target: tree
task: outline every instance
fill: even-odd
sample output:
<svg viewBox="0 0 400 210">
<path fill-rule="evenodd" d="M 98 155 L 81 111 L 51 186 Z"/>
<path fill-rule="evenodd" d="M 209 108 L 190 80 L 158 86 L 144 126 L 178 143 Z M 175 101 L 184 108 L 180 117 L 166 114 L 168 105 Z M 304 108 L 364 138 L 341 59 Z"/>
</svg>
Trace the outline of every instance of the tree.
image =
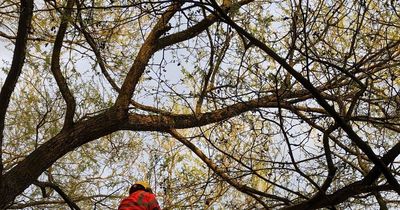
<svg viewBox="0 0 400 210">
<path fill-rule="evenodd" d="M 400 152 L 399 98 L 400 24 L 400 6 L 394 1 L 255 1 L 249 0 L 227 1 L 107 1 L 63 0 L 57 1 L 7 0 L 0 3 L 0 31 L 2 50 L 0 108 L 1 150 L 0 208 L 85 208 L 115 209 L 132 181 L 139 179 L 150 180 L 164 209 L 189 208 L 255 209 L 304 209 L 362 207 L 386 209 L 399 207 L 399 163 L 397 157 Z"/>
</svg>

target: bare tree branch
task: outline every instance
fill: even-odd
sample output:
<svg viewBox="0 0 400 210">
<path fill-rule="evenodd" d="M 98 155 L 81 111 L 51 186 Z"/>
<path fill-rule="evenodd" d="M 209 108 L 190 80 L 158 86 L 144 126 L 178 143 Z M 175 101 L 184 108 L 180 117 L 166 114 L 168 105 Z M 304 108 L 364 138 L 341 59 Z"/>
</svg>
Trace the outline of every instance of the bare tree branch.
<svg viewBox="0 0 400 210">
<path fill-rule="evenodd" d="M 289 72 L 298 81 L 308 90 L 309 90 L 319 104 L 333 117 L 336 122 L 348 135 L 351 140 L 368 156 L 370 160 L 380 168 L 387 179 L 389 183 L 393 185 L 396 192 L 400 195 L 400 185 L 386 166 L 381 159 L 378 158 L 369 145 L 365 142 L 356 134 L 352 128 L 335 110 L 321 95 L 319 90 L 315 88 L 312 84 L 291 66 L 281 57 L 275 52 L 270 48 L 263 43 L 234 22 L 231 18 L 226 15 L 225 13 L 214 0 L 210 0 L 213 2 L 213 6 L 226 22 L 247 38 L 255 45 L 261 49 L 275 60 Z"/>
<path fill-rule="evenodd" d="M 57 185 L 53 183 L 49 182 L 47 182 L 35 181 L 34 184 L 42 188 L 49 187 L 55 190 L 64 200 L 70 208 L 72 210 L 80 210 L 80 209 L 77 205 L 62 189 Z"/>
<path fill-rule="evenodd" d="M 238 183 L 231 178 L 224 172 L 214 163 L 207 157 L 203 154 L 203 152 L 199 149 L 192 143 L 186 139 L 179 133 L 175 130 L 171 129 L 169 132 L 171 135 L 191 150 L 209 167 L 217 174 L 231 185 L 237 189 L 238 190 L 252 197 L 265 207 L 267 209 L 269 209 L 268 205 L 261 200 L 261 199 L 256 196 L 259 195 L 269 198 L 275 199 L 281 201 L 285 203 L 289 203 L 289 200 L 274 195 L 259 191 L 242 184 Z"/>
<path fill-rule="evenodd" d="M 31 29 L 31 23 L 33 12 L 33 0 L 21 0 L 21 11 L 18 23 L 18 28 L 15 46 L 11 67 L 9 72 L 7 76 L 1 89 L 0 96 L 0 154 L 0 186 L 2 182 L 3 168 L 3 162 L 2 158 L 3 150 L 2 151 L 3 144 L 5 120 L 6 115 L 11 96 L 15 88 L 17 82 L 22 70 L 24 64 L 26 52 L 26 48 L 28 35 Z"/>
<path fill-rule="evenodd" d="M 64 129 L 68 128 L 72 126 L 75 112 L 76 103 L 74 98 L 69 88 L 66 80 L 63 75 L 61 71 L 60 64 L 60 58 L 63 41 L 68 25 L 72 12 L 72 8 L 74 4 L 74 0 L 68 0 L 66 7 L 63 14 L 62 14 L 60 26 L 56 36 L 56 41 L 55 39 L 53 50 L 51 64 L 51 70 L 56 80 L 57 84 L 64 99 L 67 105 L 66 113 L 65 116 Z"/>
<path fill-rule="evenodd" d="M 157 41 L 164 33 L 170 29 L 168 23 L 171 18 L 177 12 L 181 6 L 179 2 L 173 2 L 170 6 L 159 19 L 148 36 L 140 49 L 138 54 L 134 62 L 127 75 L 121 88 L 121 91 L 115 103 L 116 107 L 124 109 L 127 109 L 137 84 L 140 78 L 144 71 L 149 60 L 157 50 L 156 45 Z"/>
</svg>

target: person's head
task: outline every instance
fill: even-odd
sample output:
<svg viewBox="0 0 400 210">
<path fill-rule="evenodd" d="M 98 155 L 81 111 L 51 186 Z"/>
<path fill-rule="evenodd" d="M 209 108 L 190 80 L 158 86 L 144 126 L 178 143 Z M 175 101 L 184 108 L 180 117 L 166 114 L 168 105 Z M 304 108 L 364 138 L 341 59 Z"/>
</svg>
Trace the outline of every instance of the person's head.
<svg viewBox="0 0 400 210">
<path fill-rule="evenodd" d="M 146 191 L 152 193 L 152 191 L 149 184 L 145 181 L 139 181 L 135 183 L 130 187 L 129 192 L 129 194 L 131 194 L 136 191 L 141 190 Z"/>
</svg>

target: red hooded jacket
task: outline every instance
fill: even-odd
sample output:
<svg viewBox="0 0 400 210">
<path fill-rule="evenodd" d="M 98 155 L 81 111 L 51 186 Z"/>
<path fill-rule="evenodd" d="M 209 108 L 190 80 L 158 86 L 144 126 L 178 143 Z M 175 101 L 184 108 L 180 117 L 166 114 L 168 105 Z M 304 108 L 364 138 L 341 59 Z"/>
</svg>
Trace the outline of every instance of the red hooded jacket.
<svg viewBox="0 0 400 210">
<path fill-rule="evenodd" d="M 118 210 L 161 210 L 161 209 L 156 199 L 154 194 L 141 190 L 139 190 L 132 193 L 126 198 L 122 200 L 118 208 Z"/>
</svg>

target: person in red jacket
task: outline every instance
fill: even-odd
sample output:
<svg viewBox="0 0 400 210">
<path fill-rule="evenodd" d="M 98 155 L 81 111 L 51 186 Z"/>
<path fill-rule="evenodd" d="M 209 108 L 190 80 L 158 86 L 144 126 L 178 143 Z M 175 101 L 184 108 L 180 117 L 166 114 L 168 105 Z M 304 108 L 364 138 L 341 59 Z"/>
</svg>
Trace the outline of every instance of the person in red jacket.
<svg viewBox="0 0 400 210">
<path fill-rule="evenodd" d="M 152 192 L 150 186 L 147 182 L 143 181 L 139 181 L 132 185 L 130 188 L 128 197 L 123 199 L 120 204 L 118 208 L 118 210 L 161 210 L 161 209 L 157 201 L 155 196 Z"/>
</svg>

